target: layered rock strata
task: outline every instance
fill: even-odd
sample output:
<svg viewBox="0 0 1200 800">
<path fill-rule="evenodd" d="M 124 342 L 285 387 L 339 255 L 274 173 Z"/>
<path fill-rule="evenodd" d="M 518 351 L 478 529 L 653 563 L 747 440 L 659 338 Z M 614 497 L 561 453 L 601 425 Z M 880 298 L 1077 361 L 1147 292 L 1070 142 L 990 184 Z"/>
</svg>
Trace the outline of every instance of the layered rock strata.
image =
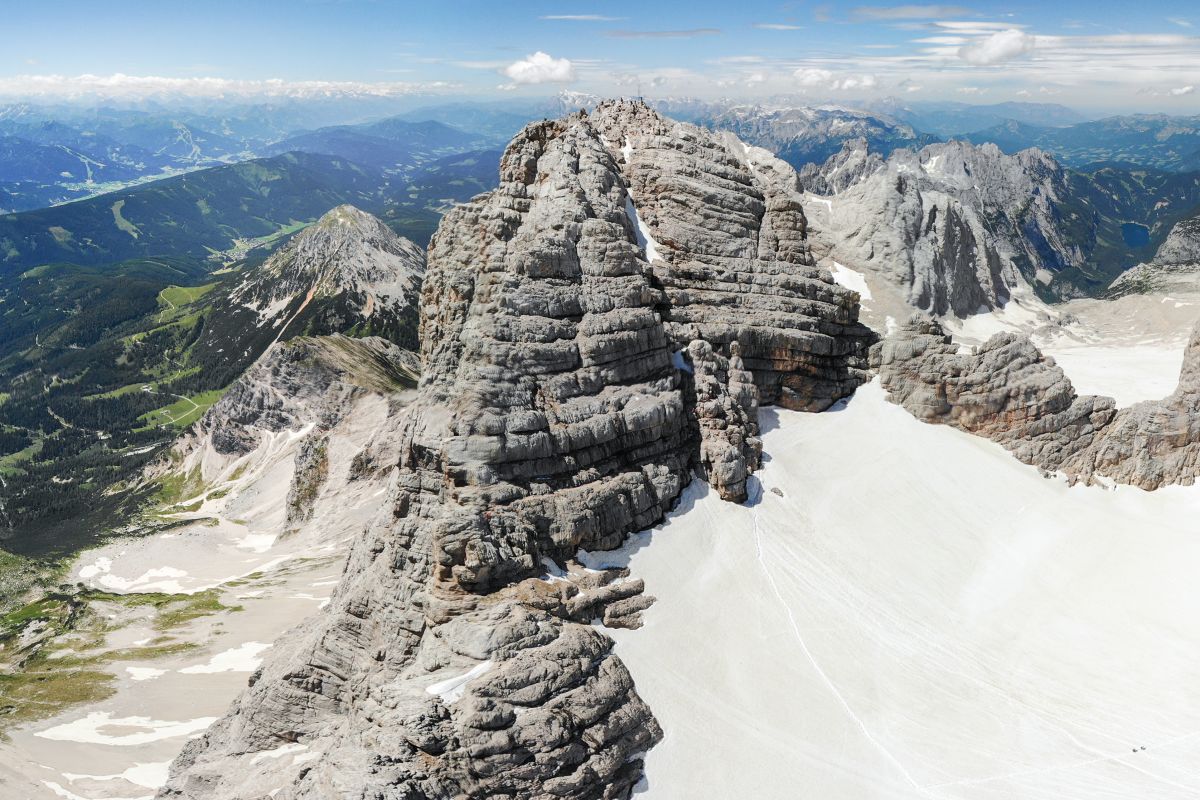
<svg viewBox="0 0 1200 800">
<path fill-rule="evenodd" d="M 421 383 L 419 392 L 360 468 L 390 474 L 385 501 L 349 556 L 345 574 L 325 612 L 280 641 L 233 709 L 177 758 L 162 798 L 364 798 L 626 798 L 641 773 L 640 755 L 663 735 L 606 636 L 591 621 L 634 628 L 650 599 L 621 571 L 583 569 L 580 551 L 613 549 L 630 533 L 660 521 L 697 468 L 733 500 L 745 495 L 745 477 L 759 462 L 756 417 L 758 397 L 823 408 L 861 382 L 870 332 L 857 323 L 857 298 L 812 264 L 804 243 L 803 214 L 785 186 L 769 189 L 728 140 L 667 122 L 640 105 L 604 104 L 596 113 L 528 126 L 501 159 L 501 187 L 447 214 L 431 245 L 421 304 Z M 611 146 L 618 134 L 678 160 L 670 170 L 638 169 Z M 666 193 L 689 187 L 692 207 L 668 212 Z M 650 239 L 660 237 L 670 257 L 657 264 Z M 646 204 L 654 221 L 643 230 L 635 199 Z"/>
<path fill-rule="evenodd" d="M 971 352 L 961 352 L 936 322 L 917 315 L 877 348 L 875 356 L 884 388 L 891 399 L 924 421 L 947 424 L 1001 443 L 1020 460 L 1074 480 L 1126 483 L 1150 490 L 1169 484 L 1193 484 L 1200 473 L 1200 325 L 1194 330 L 1186 350 L 1178 388 L 1164 400 L 1144 402 L 1119 411 L 1111 397 L 1077 395 L 1068 379 L 1052 358 L 1044 357 L 1028 338 L 1009 333 L 999 333 Z"/>
<path fill-rule="evenodd" d="M 602 103 L 591 118 L 616 157 L 630 190 L 633 213 L 656 281 L 667 297 L 663 316 L 674 347 L 683 348 L 696 338 L 707 341 L 727 356 L 730 342 L 738 341 L 745 366 L 754 376 L 762 402 L 799 410 L 824 410 L 866 379 L 866 351 L 875 335 L 858 321 L 858 296 L 833 282 L 825 268 L 816 266 L 807 241 L 807 224 L 795 169 L 763 149 L 748 147 L 731 134 L 712 132 L 664 118 L 638 102 Z"/>
</svg>

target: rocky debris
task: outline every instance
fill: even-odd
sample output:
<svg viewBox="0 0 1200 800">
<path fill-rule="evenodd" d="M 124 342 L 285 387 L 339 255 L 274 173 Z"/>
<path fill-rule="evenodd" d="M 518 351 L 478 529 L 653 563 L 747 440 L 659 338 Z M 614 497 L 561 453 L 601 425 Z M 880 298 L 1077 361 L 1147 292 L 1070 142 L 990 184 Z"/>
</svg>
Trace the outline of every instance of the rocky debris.
<svg viewBox="0 0 1200 800">
<path fill-rule="evenodd" d="M 697 339 L 688 346 L 687 354 L 693 368 L 694 406 L 700 432 L 699 463 L 703 473 L 722 499 L 743 503 L 747 498 L 746 478 L 760 467 L 762 448 L 758 425 L 758 392 L 751 375 L 743 366 L 738 341 L 731 342 L 731 355 L 728 359 L 714 352 L 710 343 Z"/>
<path fill-rule="evenodd" d="M 349 556 L 345 574 L 326 611 L 279 642 L 232 710 L 178 757 L 162 797 L 210 799 L 358 797 L 499 797 L 626 798 L 641 773 L 640 757 L 662 734 L 607 637 L 589 622 L 635 628 L 651 599 L 621 570 L 589 570 L 571 562 L 581 550 L 609 550 L 663 518 L 697 467 L 728 497 L 745 496 L 745 475 L 759 464 L 756 411 L 759 391 L 801 407 L 825 407 L 862 381 L 871 333 L 857 323 L 857 298 L 811 263 L 791 169 L 768 158 L 752 167 L 737 140 L 670 123 L 639 104 L 602 104 L 596 113 L 529 125 L 502 156 L 500 188 L 448 213 L 433 240 L 421 300 L 421 381 L 418 394 L 355 469 L 389 477 L 386 499 Z M 275 759 L 269 754 L 284 745 L 302 746 L 312 759 Z M 617 142 L 632 142 L 634 157 L 622 159 Z M 674 192 L 688 192 L 683 206 L 671 205 Z M 635 200 L 649 209 L 643 223 Z"/>
<path fill-rule="evenodd" d="M 949 314 L 961 317 L 1005 305 L 1013 288 L 1025 286 L 1027 281 L 1053 282 L 1057 273 L 1086 265 L 1086 254 L 1063 222 L 1076 198 L 1068 173 L 1049 155 L 1034 148 L 1008 156 L 991 144 L 977 146 L 957 141 L 927 146 L 918 151 L 898 149 L 886 160 L 867 154 L 862 141 L 850 142 L 819 169 L 807 168 L 801 178 L 808 189 L 830 197 L 827 213 L 816 217 L 813 236 L 832 257 L 861 271 L 875 273 L 901 290 L 911 306 L 939 316 Z"/>
<path fill-rule="evenodd" d="M 827 269 L 816 266 L 807 242 L 807 225 L 795 170 L 763 149 L 748 147 L 729 133 L 716 133 L 663 118 L 643 104 L 623 101 L 602 103 L 591 117 L 618 163 L 631 192 L 630 213 L 658 284 L 665 293 L 663 316 L 674 349 L 681 349 L 700 338 L 728 357 L 731 342 L 738 341 L 745 366 L 754 376 L 762 402 L 799 410 L 824 410 L 866 380 L 866 352 L 876 335 L 858 321 L 858 295 L 834 283 Z"/>
<path fill-rule="evenodd" d="M 875 355 L 884 388 L 891 399 L 924 421 L 947 424 L 1001 443 L 1020 460 L 1074 480 L 1124 483 L 1151 490 L 1170 484 L 1192 485 L 1200 473 L 1200 324 L 1194 330 L 1186 351 L 1177 390 L 1167 398 L 1118 410 L 1111 397 L 1079 396 L 1055 361 L 1042 355 L 1027 337 L 1000 332 L 971 352 L 960 352 L 938 323 L 917 315 L 877 348 Z"/>
<path fill-rule="evenodd" d="M 302 443 L 295 457 L 293 475 L 286 502 L 286 518 L 289 528 L 312 519 L 315 499 L 328 478 L 329 469 L 328 437 L 323 435 L 309 435 Z"/>
<path fill-rule="evenodd" d="M 414 357 L 393 344 L 378 337 L 354 339 L 339 335 L 316 337 L 303 337 L 275 344 L 214 404 L 172 450 L 178 456 L 209 444 L 219 455 L 243 455 L 258 447 L 264 438 L 287 430 L 297 431 L 311 425 L 319 430 L 332 427 L 351 407 L 353 398 L 363 393 L 390 394 L 415 385 L 418 373 Z"/>
</svg>

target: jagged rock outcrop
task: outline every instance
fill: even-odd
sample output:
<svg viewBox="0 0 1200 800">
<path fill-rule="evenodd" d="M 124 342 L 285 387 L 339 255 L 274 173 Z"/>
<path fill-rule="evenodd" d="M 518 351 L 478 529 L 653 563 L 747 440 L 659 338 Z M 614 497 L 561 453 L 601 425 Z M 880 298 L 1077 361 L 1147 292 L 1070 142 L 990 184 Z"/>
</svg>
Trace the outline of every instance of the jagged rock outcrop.
<svg viewBox="0 0 1200 800">
<path fill-rule="evenodd" d="M 344 576 L 326 611 L 279 642 L 232 710 L 177 758 L 162 798 L 359 798 L 626 797 L 641 772 L 640 755 L 663 735 L 605 635 L 587 621 L 630 627 L 650 600 L 619 571 L 582 572 L 570 563 L 584 551 L 613 549 L 627 534 L 659 522 L 698 467 L 734 498 L 757 461 L 756 395 L 820 408 L 852 390 L 863 377 L 870 332 L 857 323 L 857 298 L 811 264 L 791 168 L 747 163 L 732 139 L 673 125 L 642 106 L 603 103 L 595 114 L 529 125 L 502 157 L 500 188 L 448 213 L 433 240 L 421 303 L 421 381 L 419 392 L 360 468 L 380 473 L 382 454 L 395 454 L 382 507 L 350 553 Z M 620 142 L 661 154 L 665 166 L 621 155 Z M 688 192 L 687 209 L 673 207 L 670 192 Z M 637 201 L 647 208 L 648 223 L 639 221 Z M 646 233 L 664 243 L 656 253 Z"/>
<path fill-rule="evenodd" d="M 1164 265 L 1200 265 L 1200 214 L 1177 222 L 1172 228 L 1167 238 L 1155 253 L 1154 263 Z"/>
<path fill-rule="evenodd" d="M 881 380 L 891 399 L 924 421 L 948 424 L 1002 443 L 1021 460 L 1054 472 L 1088 446 L 1097 431 L 1110 424 L 1116 413 L 1115 402 L 1106 397 L 1077 397 L 1068 378 L 1052 359 L 1044 357 L 1027 337 L 1009 333 L 998 334 L 970 352 L 961 353 L 936 321 L 916 315 L 878 346 L 878 363 Z"/>
<path fill-rule="evenodd" d="M 809 162 L 802 167 L 799 174 L 800 181 L 805 191 L 820 195 L 829 195 L 838 194 L 876 173 L 886 168 L 886 162 L 880 154 L 869 149 L 869 144 L 865 138 L 857 138 L 843 143 L 841 149 L 830 157 L 822 164 Z"/>
<path fill-rule="evenodd" d="M 960 352 L 936 321 L 916 316 L 878 346 L 876 357 L 882 382 L 891 399 L 924 421 L 947 424 L 1001 443 L 1022 461 L 1075 480 L 1118 482 L 1152 490 L 1170 484 L 1192 484 L 1200 474 L 1200 324 L 1193 332 L 1185 353 L 1178 389 L 1164 400 L 1143 402 L 1119 411 L 1111 398 L 1076 394 L 1069 380 L 1053 360 L 1042 355 L 1027 337 L 1000 333 L 970 352 Z"/>
<path fill-rule="evenodd" d="M 289 526 L 293 526 L 311 519 L 314 511 L 314 501 L 329 476 L 329 438 L 324 435 L 309 435 L 302 443 L 294 459 L 294 471 L 286 502 L 286 519 Z"/>
<path fill-rule="evenodd" d="M 833 282 L 826 269 L 816 266 L 807 242 L 807 226 L 795 170 L 763 149 L 749 148 L 729 133 L 715 133 L 664 118 L 640 103 L 616 102 L 600 105 L 591 118 L 618 160 L 631 192 L 630 216 L 634 218 L 656 281 L 667 295 L 663 315 L 674 347 L 680 350 L 696 339 L 705 340 L 727 355 L 731 341 L 738 341 L 745 366 L 753 375 L 763 402 L 800 410 L 824 410 L 866 379 L 866 349 L 876 336 L 858 321 L 858 296 Z"/>
<path fill-rule="evenodd" d="M 694 408 L 699 427 L 699 463 L 704 474 L 722 499 L 740 502 L 747 500 L 747 477 L 760 466 L 762 449 L 758 426 L 758 393 L 751 374 L 743 366 L 738 341 L 731 342 L 731 356 L 727 359 L 714 351 L 708 341 L 696 340 L 689 345 L 687 355 L 693 367 Z"/>
</svg>

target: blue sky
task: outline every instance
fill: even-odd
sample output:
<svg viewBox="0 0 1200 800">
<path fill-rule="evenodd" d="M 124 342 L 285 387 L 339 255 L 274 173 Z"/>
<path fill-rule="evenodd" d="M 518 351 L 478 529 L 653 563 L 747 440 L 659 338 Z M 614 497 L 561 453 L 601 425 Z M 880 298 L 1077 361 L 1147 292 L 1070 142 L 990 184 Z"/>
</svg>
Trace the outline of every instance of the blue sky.
<svg viewBox="0 0 1200 800">
<path fill-rule="evenodd" d="M 891 95 L 913 100 L 1043 100 L 1097 108 L 1161 109 L 1181 113 L 1200 113 L 1200 9 L 1193 1 L 1127 3 L 1074 0 L 1034 3 L 860 4 L 744 0 L 601 3 L 567 0 L 527 2 L 351 0 L 208 0 L 102 3 L 91 0 L 9 0 L 0 19 L 0 94 L 205 93 L 305 92 L 342 87 L 387 92 L 423 91 L 493 97 L 552 93 L 564 88 L 603 94 L 677 95 L 759 97 L 790 93 L 831 100 L 860 100 Z"/>
</svg>

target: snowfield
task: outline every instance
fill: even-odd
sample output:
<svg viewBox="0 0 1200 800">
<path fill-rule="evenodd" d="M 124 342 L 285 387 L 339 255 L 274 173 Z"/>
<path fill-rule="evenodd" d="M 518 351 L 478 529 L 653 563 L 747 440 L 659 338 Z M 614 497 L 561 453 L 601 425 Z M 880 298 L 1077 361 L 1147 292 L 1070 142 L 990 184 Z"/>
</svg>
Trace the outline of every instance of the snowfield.
<svg viewBox="0 0 1200 800">
<path fill-rule="evenodd" d="M 1134 488 L 1070 487 L 1016 461 L 998 445 L 957 431 L 919 422 L 886 400 L 878 383 L 863 387 L 845 406 L 820 415 L 764 410 L 766 460 L 756 497 L 743 506 L 723 502 L 696 481 L 666 524 L 634 537 L 620 556 L 658 599 L 638 631 L 615 631 L 619 653 L 667 734 L 649 754 L 640 800 L 690 797 L 776 799 L 929 798 L 999 800 L 1194 798 L 1200 796 L 1200 694 L 1194 688 L 1200 649 L 1199 535 L 1200 487 L 1173 487 L 1150 494 Z"/>
</svg>

